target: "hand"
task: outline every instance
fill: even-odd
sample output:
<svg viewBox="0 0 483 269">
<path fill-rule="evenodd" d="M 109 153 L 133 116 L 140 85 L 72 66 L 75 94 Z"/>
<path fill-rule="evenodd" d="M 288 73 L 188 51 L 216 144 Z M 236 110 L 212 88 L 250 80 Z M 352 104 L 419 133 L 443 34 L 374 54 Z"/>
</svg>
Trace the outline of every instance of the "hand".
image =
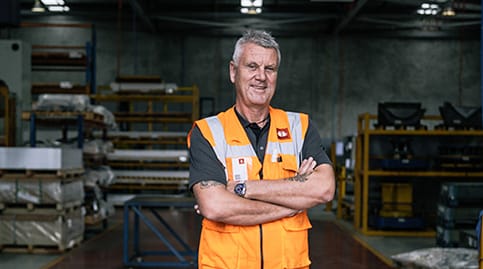
<svg viewBox="0 0 483 269">
<path fill-rule="evenodd" d="M 313 172 L 316 165 L 317 164 L 315 160 L 311 157 L 307 158 L 309 159 L 304 159 L 301 164 L 299 169 L 296 174 L 302 177 L 306 177 L 310 175 Z"/>
<path fill-rule="evenodd" d="M 303 210 L 294 210 L 294 212 L 288 215 L 288 217 L 292 217 L 298 214 L 303 212 Z"/>
<path fill-rule="evenodd" d="M 241 183 L 238 181 L 232 180 L 228 180 L 226 186 L 226 188 L 229 192 L 234 193 L 234 188 L 236 184 Z"/>
</svg>

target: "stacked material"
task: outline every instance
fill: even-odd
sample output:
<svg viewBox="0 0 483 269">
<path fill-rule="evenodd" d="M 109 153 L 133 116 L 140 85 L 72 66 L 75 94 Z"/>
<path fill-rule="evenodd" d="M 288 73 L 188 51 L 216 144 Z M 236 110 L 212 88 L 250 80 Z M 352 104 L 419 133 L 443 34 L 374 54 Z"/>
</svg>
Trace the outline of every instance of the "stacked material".
<svg viewBox="0 0 483 269">
<path fill-rule="evenodd" d="M 478 215 L 481 209 L 481 205 L 483 201 L 483 183 L 479 182 L 446 182 L 442 184 L 440 195 L 440 200 L 437 213 L 438 221 L 436 239 L 437 245 L 441 247 L 458 247 L 467 246 L 463 235 L 467 234 L 476 236 L 475 231 L 475 227 L 478 221 Z"/>
<path fill-rule="evenodd" d="M 0 178 L 0 203 L 5 206 L 16 204 L 47 205 L 56 207 L 59 209 L 75 206 L 80 206 L 84 198 L 84 186 L 82 177 L 78 177 L 66 179 L 52 177 L 50 178 L 34 178 L 10 175 Z"/>
<path fill-rule="evenodd" d="M 33 110 L 40 116 L 45 115 L 40 112 L 58 112 L 56 113 L 68 112 L 83 113 L 87 115 L 87 113 L 92 113 L 101 117 L 102 117 L 104 124 L 108 127 L 114 129 L 117 127 L 113 113 L 103 106 L 91 104 L 89 96 L 80 94 L 41 94 L 33 105 Z M 60 116 L 64 116 L 61 113 Z"/>
<path fill-rule="evenodd" d="M 112 203 L 108 202 L 102 188 L 106 188 L 113 183 L 115 176 L 110 167 L 108 166 L 98 166 L 96 167 L 91 167 L 86 170 L 84 183 L 85 197 L 84 201 L 85 215 L 85 221 L 86 225 L 96 225 L 107 220 L 108 217 L 114 215 L 115 209 Z"/>
<path fill-rule="evenodd" d="M 84 232 L 84 210 L 82 206 L 84 199 L 84 180 L 83 175 L 84 171 L 82 159 L 82 150 L 78 149 L 56 148 L 0 148 L 0 243 L 2 250 L 16 249 L 14 251 L 23 250 L 30 252 L 47 248 L 62 251 L 78 244 L 82 241 Z"/>
<path fill-rule="evenodd" d="M 107 157 L 110 167 L 114 167 L 113 172 L 115 176 L 114 184 L 109 187 L 120 191 L 129 190 L 144 190 L 155 189 L 166 194 L 177 194 L 186 192 L 188 184 L 189 172 L 187 168 L 189 159 L 189 155 L 187 150 L 154 150 L 116 149 L 111 153 Z"/>
<path fill-rule="evenodd" d="M 478 255 L 477 250 L 461 248 L 428 248 L 395 255 L 390 258 L 395 262 L 396 268 L 407 269 L 441 269 L 445 268 L 450 269 L 478 269 Z"/>
<path fill-rule="evenodd" d="M 52 247 L 60 251 L 71 248 L 79 244 L 83 240 L 84 228 L 84 217 L 81 207 L 58 211 L 60 210 L 49 208 L 37 208 L 33 210 L 16 208 L 6 208 L 0 216 L 0 245 L 7 249 L 12 248 L 18 249 L 26 247 L 29 251 Z"/>
</svg>

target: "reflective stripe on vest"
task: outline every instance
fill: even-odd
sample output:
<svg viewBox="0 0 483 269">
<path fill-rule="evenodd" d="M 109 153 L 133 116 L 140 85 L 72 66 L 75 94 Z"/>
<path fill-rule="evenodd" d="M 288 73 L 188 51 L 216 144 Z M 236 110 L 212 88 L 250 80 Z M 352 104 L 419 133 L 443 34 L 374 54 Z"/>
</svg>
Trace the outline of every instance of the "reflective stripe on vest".
<svg viewBox="0 0 483 269">
<path fill-rule="evenodd" d="M 223 126 L 218 116 L 213 116 L 205 119 L 211 131 L 212 136 L 214 140 L 212 146 L 217 157 L 224 166 L 225 168 L 225 173 L 227 173 L 226 166 L 227 168 L 226 158 L 249 157 L 257 156 L 251 144 L 245 145 L 231 145 L 227 143 Z M 273 155 L 282 154 L 286 154 L 295 156 L 297 163 L 297 169 L 301 162 L 301 153 L 304 140 L 304 135 L 305 133 L 302 126 L 300 113 L 290 112 L 285 112 L 288 118 L 290 129 L 290 135 L 292 138 L 292 143 L 283 143 L 271 141 L 267 141 L 266 150 L 265 152 Z M 229 114 L 230 111 L 224 112 Z"/>
</svg>

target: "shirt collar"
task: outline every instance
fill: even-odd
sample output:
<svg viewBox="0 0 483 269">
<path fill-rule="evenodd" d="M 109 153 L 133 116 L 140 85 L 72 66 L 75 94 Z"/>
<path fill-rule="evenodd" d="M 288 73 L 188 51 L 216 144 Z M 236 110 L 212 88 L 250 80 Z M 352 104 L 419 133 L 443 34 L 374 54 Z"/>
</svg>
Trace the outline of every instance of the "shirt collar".
<svg viewBox="0 0 483 269">
<path fill-rule="evenodd" d="M 240 122 L 244 128 L 249 128 L 250 122 L 249 122 L 235 109 L 234 109 L 237 116 Z M 267 122 L 263 128 L 261 129 L 265 129 L 265 128 L 270 125 L 270 114 L 266 117 L 268 117 Z"/>
</svg>

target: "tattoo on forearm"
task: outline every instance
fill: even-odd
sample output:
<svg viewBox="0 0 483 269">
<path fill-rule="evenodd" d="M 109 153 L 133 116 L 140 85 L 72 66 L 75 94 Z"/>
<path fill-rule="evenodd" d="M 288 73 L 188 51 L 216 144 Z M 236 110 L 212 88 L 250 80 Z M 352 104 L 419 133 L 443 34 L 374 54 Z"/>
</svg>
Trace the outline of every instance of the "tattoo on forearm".
<svg viewBox="0 0 483 269">
<path fill-rule="evenodd" d="M 222 183 L 216 181 L 212 181 L 213 180 L 209 181 L 200 181 L 200 187 L 201 189 L 205 189 L 216 186 L 223 185 Z"/>
<path fill-rule="evenodd" d="M 300 182 L 306 182 L 308 180 L 306 175 L 302 174 L 298 174 L 292 177 L 287 178 L 287 180 L 291 181 Z"/>
</svg>

